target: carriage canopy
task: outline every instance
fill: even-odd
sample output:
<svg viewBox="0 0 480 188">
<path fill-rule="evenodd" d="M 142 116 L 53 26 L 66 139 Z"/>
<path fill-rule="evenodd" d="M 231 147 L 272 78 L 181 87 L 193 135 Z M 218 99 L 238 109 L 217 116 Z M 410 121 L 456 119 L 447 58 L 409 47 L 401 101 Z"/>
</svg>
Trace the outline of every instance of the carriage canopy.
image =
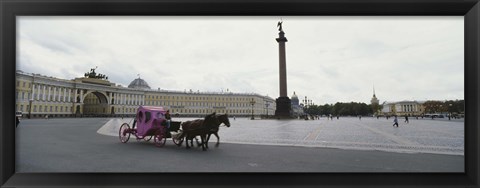
<svg viewBox="0 0 480 188">
<path fill-rule="evenodd" d="M 165 117 L 166 111 L 163 107 L 151 106 L 140 106 L 137 110 L 137 116 L 136 114 L 137 124 L 137 132 L 141 135 L 145 134 L 147 131 L 153 128 L 160 126 L 162 122 L 166 120 Z"/>
</svg>

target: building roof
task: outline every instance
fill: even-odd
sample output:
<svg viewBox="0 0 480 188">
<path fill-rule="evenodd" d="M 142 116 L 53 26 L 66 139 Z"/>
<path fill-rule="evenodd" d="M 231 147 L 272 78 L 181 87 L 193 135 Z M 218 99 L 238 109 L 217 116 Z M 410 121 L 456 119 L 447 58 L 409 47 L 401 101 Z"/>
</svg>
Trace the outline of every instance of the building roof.
<svg viewBox="0 0 480 188">
<path fill-rule="evenodd" d="M 295 99 L 298 100 L 298 97 L 295 92 L 294 93 L 291 98 L 291 100 Z"/>
<path fill-rule="evenodd" d="M 147 82 L 144 80 L 140 78 L 138 78 L 134 80 L 128 85 L 128 88 L 141 89 L 151 89 Z"/>
</svg>

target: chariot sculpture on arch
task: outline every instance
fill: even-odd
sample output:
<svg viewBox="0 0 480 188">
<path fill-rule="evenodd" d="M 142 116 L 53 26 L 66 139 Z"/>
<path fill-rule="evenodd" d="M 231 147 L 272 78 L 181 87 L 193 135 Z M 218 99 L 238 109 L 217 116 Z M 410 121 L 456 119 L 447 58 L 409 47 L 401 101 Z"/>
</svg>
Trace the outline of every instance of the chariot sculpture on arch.
<svg viewBox="0 0 480 188">
<path fill-rule="evenodd" d="M 85 73 L 84 76 L 88 78 L 103 79 L 108 80 L 108 76 L 102 74 L 98 74 L 94 71 L 99 67 L 97 66 L 94 68 L 90 69 L 90 72 Z"/>
</svg>

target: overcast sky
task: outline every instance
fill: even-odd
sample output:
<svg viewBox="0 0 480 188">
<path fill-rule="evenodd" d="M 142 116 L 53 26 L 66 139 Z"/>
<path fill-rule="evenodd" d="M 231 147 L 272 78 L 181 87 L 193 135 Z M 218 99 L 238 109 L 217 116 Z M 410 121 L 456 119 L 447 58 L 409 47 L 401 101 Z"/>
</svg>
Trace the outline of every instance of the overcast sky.
<svg viewBox="0 0 480 188">
<path fill-rule="evenodd" d="M 23 17 L 17 17 L 17 69 L 30 73 L 36 73 L 66 79 L 81 77 L 92 68 L 98 67 L 96 72 L 108 75 L 109 81 L 126 86 L 139 75 L 154 89 L 206 91 L 218 92 L 227 90 L 240 93 L 256 93 L 274 98 L 279 97 L 279 65 L 278 44 L 275 39 L 278 35 L 277 21 L 283 19 L 283 29 L 288 40 L 286 44 L 287 90 L 290 98 L 294 90 L 301 100 L 306 96 L 316 104 L 343 102 L 363 102 L 370 104 L 374 86 L 376 94 L 381 103 L 405 100 L 437 100 L 464 99 L 464 21 L 462 16 L 450 17 L 308 17 L 167 17 Z"/>
</svg>

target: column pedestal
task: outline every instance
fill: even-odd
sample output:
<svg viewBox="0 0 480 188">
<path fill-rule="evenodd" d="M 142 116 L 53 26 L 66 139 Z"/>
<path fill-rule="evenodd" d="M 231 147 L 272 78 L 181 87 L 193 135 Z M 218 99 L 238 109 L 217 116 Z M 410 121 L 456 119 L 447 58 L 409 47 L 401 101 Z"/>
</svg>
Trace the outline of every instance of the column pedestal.
<svg viewBox="0 0 480 188">
<path fill-rule="evenodd" d="M 280 97 L 276 99 L 276 104 L 275 117 L 278 119 L 288 119 L 292 118 L 291 115 L 291 100 L 287 97 Z"/>
</svg>

